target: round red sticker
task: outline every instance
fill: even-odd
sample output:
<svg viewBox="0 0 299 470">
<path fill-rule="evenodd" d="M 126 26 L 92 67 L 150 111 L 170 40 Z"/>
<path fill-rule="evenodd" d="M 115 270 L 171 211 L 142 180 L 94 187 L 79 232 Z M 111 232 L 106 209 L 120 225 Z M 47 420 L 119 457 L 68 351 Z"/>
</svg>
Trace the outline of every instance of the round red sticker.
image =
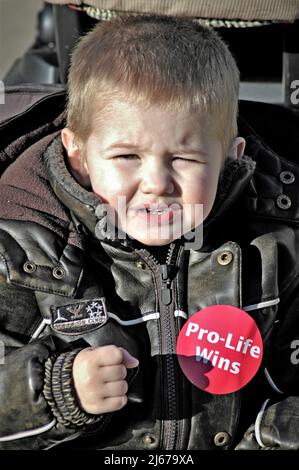
<svg viewBox="0 0 299 470">
<path fill-rule="evenodd" d="M 177 354 L 180 365 L 184 373 L 191 382 L 202 390 L 215 394 L 227 394 L 239 390 L 251 380 L 258 370 L 262 360 L 263 346 L 260 332 L 255 322 L 244 310 L 228 305 L 217 305 L 207 307 L 195 313 L 186 323 L 179 334 L 177 346 Z"/>
</svg>

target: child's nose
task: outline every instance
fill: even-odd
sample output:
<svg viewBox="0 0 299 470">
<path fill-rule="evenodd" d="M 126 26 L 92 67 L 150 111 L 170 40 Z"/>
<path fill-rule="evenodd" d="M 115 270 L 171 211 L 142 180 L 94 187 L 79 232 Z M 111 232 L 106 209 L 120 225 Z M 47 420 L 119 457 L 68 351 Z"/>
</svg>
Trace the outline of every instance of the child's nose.
<svg viewBox="0 0 299 470">
<path fill-rule="evenodd" d="M 170 173 L 166 168 L 156 167 L 151 167 L 144 172 L 141 184 L 141 190 L 145 193 L 149 193 L 157 195 L 172 194 L 174 190 L 174 184 L 173 179 Z"/>
</svg>

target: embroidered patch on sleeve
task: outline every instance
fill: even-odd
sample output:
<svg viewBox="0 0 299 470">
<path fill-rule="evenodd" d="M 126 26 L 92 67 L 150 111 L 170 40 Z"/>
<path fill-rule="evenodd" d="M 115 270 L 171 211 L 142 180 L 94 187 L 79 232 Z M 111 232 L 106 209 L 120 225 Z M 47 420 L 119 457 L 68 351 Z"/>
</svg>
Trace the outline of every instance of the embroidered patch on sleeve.
<svg viewBox="0 0 299 470">
<path fill-rule="evenodd" d="M 56 306 L 51 306 L 52 318 L 52 328 L 57 331 L 66 334 L 80 334 L 101 327 L 108 321 L 108 317 L 104 297 L 90 300 L 82 300 L 58 307 Z"/>
</svg>

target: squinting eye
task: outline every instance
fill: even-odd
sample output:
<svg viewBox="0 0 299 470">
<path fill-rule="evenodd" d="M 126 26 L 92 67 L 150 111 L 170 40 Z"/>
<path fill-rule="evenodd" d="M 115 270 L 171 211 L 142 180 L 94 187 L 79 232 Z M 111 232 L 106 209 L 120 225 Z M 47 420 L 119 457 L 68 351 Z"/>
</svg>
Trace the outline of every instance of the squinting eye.
<svg viewBox="0 0 299 470">
<path fill-rule="evenodd" d="M 173 161 L 178 160 L 186 162 L 197 162 L 196 160 L 184 158 L 182 157 L 175 157 L 174 156 Z"/>
<path fill-rule="evenodd" d="M 121 159 L 132 160 L 138 158 L 138 156 L 133 154 L 127 154 L 123 155 L 118 155 L 113 158 L 119 159 Z"/>
</svg>

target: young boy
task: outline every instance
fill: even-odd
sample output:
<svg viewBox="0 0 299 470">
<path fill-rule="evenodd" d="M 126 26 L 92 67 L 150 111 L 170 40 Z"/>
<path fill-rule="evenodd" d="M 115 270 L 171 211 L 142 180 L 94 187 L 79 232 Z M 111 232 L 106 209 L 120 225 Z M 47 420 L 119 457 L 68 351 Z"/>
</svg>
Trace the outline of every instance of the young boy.
<svg viewBox="0 0 299 470">
<path fill-rule="evenodd" d="M 46 449 L 52 447 L 83 449 L 160 449 L 164 450 L 250 448 L 298 448 L 299 435 L 294 412 L 298 397 L 285 398 L 281 392 L 297 395 L 297 367 L 290 360 L 290 344 L 297 334 L 298 234 L 296 209 L 287 204 L 295 194 L 293 183 L 299 169 L 271 152 L 250 130 L 248 157 L 243 157 L 245 140 L 237 136 L 238 70 L 230 52 L 215 32 L 189 20 L 147 15 L 118 18 L 101 23 L 80 42 L 73 55 L 69 78 L 67 125 L 63 129 L 63 115 L 45 124 L 42 113 L 32 109 L 1 127 L 3 165 L 8 166 L 0 182 L 1 336 L 6 352 L 1 367 L 0 445 L 4 449 Z M 260 372 L 243 390 L 229 394 L 212 395 L 193 386 L 181 371 L 176 354 L 177 337 L 187 318 L 202 308 L 219 303 L 245 308 L 256 321 L 264 338 L 264 361 Z M 266 398 L 274 398 L 268 403 L 261 420 L 258 414 Z"/>
</svg>

